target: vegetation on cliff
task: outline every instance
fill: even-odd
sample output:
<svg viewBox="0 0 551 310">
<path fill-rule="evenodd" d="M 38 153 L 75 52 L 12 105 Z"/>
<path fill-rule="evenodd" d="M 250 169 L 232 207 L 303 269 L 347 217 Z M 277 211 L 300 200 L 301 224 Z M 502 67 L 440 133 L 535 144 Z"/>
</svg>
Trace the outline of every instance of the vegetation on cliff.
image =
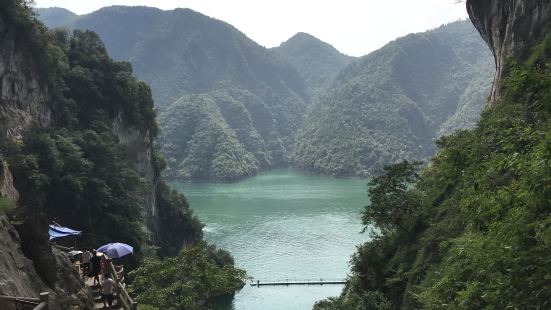
<svg viewBox="0 0 551 310">
<path fill-rule="evenodd" d="M 535 53 L 526 63 L 510 62 L 501 100 L 483 113 L 480 121 L 474 129 L 461 131 L 441 138 L 438 143 L 440 149 L 429 167 L 423 170 L 414 185 L 406 189 L 397 185 L 416 180 L 403 177 L 412 174 L 410 167 L 396 165 L 387 168 L 387 174 L 374 180 L 388 180 L 388 182 L 376 182 L 370 192 L 381 191 L 386 194 L 382 200 L 373 200 L 364 213 L 364 222 L 372 231 L 374 239 L 360 247 L 352 260 L 352 273 L 341 296 L 317 303 L 315 309 L 358 309 L 376 305 L 383 309 L 465 309 L 548 308 L 551 297 L 549 282 L 551 266 L 551 222 L 549 181 L 551 177 L 551 68 L 548 63 L 551 50 L 547 41 L 534 48 Z M 387 203 L 394 204 L 395 200 L 408 202 L 407 217 L 376 217 L 372 210 L 383 208 L 389 210 Z"/>
<path fill-rule="evenodd" d="M 130 292 L 137 295 L 137 299 L 143 305 L 150 306 L 146 309 L 199 309 L 210 308 L 217 305 L 212 303 L 216 297 L 224 295 L 233 295 L 235 291 L 243 287 L 246 276 L 245 272 L 233 267 L 234 261 L 228 253 L 204 242 L 185 248 L 176 256 L 163 259 L 153 258 L 146 259 L 139 268 L 131 273 L 133 280 Z"/>
</svg>

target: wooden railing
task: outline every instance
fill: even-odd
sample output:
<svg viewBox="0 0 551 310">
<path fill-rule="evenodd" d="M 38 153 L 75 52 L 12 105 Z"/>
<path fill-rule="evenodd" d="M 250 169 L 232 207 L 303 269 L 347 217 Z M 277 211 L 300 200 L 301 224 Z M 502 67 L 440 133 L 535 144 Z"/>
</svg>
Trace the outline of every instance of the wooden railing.
<svg viewBox="0 0 551 310">
<path fill-rule="evenodd" d="M 6 296 L 0 295 L 0 300 L 2 300 L 10 302 L 10 301 L 17 305 L 18 304 L 26 305 L 31 306 L 35 306 L 31 309 L 36 310 L 47 310 L 49 302 L 48 301 L 49 292 L 41 292 L 39 298 L 18 297 L 12 296 Z"/>
<path fill-rule="evenodd" d="M 118 303 L 126 310 L 138 310 L 138 303 L 133 301 L 129 295 L 125 287 L 124 270 L 122 267 L 118 272 L 110 259 L 109 259 L 108 263 L 110 276 L 116 281 L 117 299 Z"/>
</svg>

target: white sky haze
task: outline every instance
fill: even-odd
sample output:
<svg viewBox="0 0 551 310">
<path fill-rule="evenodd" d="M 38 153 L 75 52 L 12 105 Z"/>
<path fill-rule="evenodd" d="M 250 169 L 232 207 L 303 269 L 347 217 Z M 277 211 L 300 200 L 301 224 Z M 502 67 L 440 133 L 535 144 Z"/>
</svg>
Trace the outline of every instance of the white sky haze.
<svg viewBox="0 0 551 310">
<path fill-rule="evenodd" d="M 214 18 L 224 21 L 234 26 L 258 43 L 267 47 L 277 46 L 298 32 L 306 32 L 332 45 L 344 53 L 354 56 L 361 56 L 381 47 L 393 39 L 414 32 L 419 32 L 435 28 L 443 24 L 468 17 L 464 3 L 456 4 L 456 0 L 279 0 L 275 1 L 261 0 L 92 0 L 35 0 L 36 7 L 62 7 L 79 14 L 85 14 L 109 5 L 145 5 L 166 10 L 178 7 L 191 9 Z"/>
</svg>

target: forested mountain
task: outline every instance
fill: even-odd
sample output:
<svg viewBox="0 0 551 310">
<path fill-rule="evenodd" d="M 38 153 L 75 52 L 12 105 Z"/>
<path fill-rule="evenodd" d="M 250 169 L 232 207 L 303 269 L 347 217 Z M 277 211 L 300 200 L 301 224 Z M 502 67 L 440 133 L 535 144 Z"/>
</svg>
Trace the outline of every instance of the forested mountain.
<svg viewBox="0 0 551 310">
<path fill-rule="evenodd" d="M 108 7 L 79 17 L 67 25 L 72 28 L 93 29 L 103 38 L 109 51 L 117 58 L 130 61 L 134 66 L 136 75 L 151 84 L 156 104 L 163 110 L 161 125 L 163 133 L 162 151 L 167 154 L 169 162 L 168 176 L 181 178 L 222 179 L 234 179 L 254 174 L 258 169 L 287 165 L 293 142 L 293 135 L 302 125 L 302 120 L 309 98 L 302 79 L 293 67 L 270 51 L 252 41 L 232 26 L 188 9 L 179 9 L 167 11 L 144 7 Z M 200 103 L 191 101 L 214 96 L 215 105 L 201 108 L 202 113 L 218 114 L 203 122 L 216 126 L 207 130 L 201 138 L 182 132 L 184 128 L 189 129 L 195 125 L 176 118 L 173 112 Z M 220 149 L 218 155 L 195 157 L 200 153 L 187 151 L 191 145 L 206 150 L 215 138 L 209 136 L 215 132 L 223 137 L 234 137 L 225 141 L 228 148 Z M 199 110 L 182 111 L 192 119 L 200 118 Z M 46 16 L 50 9 L 38 9 L 39 16 Z M 217 169 L 222 162 L 227 166 L 224 170 Z M 206 128 L 204 123 L 199 129 Z M 237 153 L 233 150 L 244 150 Z"/>
<path fill-rule="evenodd" d="M 474 123 L 485 100 L 493 72 L 490 53 L 469 22 L 457 22 L 429 32 L 410 35 L 390 43 L 381 49 L 356 60 L 340 53 L 331 46 L 307 34 L 299 33 L 272 50 L 263 48 L 229 25 L 187 9 L 163 11 L 151 7 L 106 7 L 90 14 L 70 18 L 69 27 L 96 30 L 105 41 L 107 48 L 116 58 L 129 60 L 134 66 L 136 75 L 152 85 L 153 95 L 161 111 L 161 151 L 168 156 L 167 177 L 209 180 L 234 180 L 255 174 L 259 170 L 291 165 L 319 173 L 341 176 L 368 175 L 381 169 L 382 165 L 402 158 L 423 159 L 434 155 L 436 138 L 455 129 L 469 127 Z M 223 140 L 225 145 L 206 157 L 215 142 Z M 51 9 L 38 9 L 39 16 L 52 17 Z M 183 122 L 207 115 L 201 122 Z M 317 98 L 310 108 L 309 103 L 313 94 Z"/>
<path fill-rule="evenodd" d="M 499 75 L 493 88 L 494 98 L 475 127 L 441 138 L 438 143 L 440 150 L 428 167 L 421 171 L 416 163 L 404 162 L 386 167 L 383 174 L 372 179 L 369 190 L 371 204 L 365 208 L 362 219 L 373 239 L 359 247 L 351 262 L 351 275 L 341 296 L 317 303 L 315 310 L 371 309 L 550 309 L 551 291 L 548 286 L 551 275 L 551 195 L 549 184 L 551 177 L 551 35 L 551 6 L 550 2 L 521 0 L 505 1 L 484 1 L 468 0 L 467 5 L 471 18 L 496 55 Z"/>
<path fill-rule="evenodd" d="M 270 49 L 296 68 L 303 79 L 311 94 L 314 95 L 326 88 L 328 84 L 338 73 L 343 68 L 356 58 L 348 56 L 341 53 L 332 46 L 324 42 L 309 34 L 300 32 L 281 44 L 280 46 Z"/>
<path fill-rule="evenodd" d="M 161 107 L 165 107 L 186 94 L 207 92 L 224 82 L 230 81 L 241 87 L 277 103 L 289 96 L 299 101 L 306 98 L 302 81 L 293 67 L 273 57 L 272 53 L 248 38 L 242 33 L 227 23 L 214 19 L 188 9 L 178 9 L 167 11 L 146 7 L 110 6 L 85 15 L 78 16 L 64 25 L 72 29 L 89 29 L 99 34 L 113 58 L 119 60 L 126 60 L 133 64 L 135 74 L 152 86 L 155 103 Z M 58 26 L 62 23 L 49 18 L 53 9 L 37 9 L 38 16 L 45 21 L 47 26 Z M 273 93 L 278 94 L 277 98 L 271 98 Z"/>
<path fill-rule="evenodd" d="M 438 136 L 458 128 L 465 128 L 473 124 L 486 100 L 493 72 L 493 63 L 488 49 L 468 20 L 453 23 L 428 32 L 409 35 L 391 42 L 382 48 L 352 63 L 340 72 L 331 86 L 314 102 L 301 133 L 298 137 L 294 158 L 296 165 L 305 169 L 338 176 L 357 175 L 369 175 L 381 169 L 384 164 L 403 159 L 421 159 L 429 157 L 435 152 L 435 141 Z"/>
</svg>

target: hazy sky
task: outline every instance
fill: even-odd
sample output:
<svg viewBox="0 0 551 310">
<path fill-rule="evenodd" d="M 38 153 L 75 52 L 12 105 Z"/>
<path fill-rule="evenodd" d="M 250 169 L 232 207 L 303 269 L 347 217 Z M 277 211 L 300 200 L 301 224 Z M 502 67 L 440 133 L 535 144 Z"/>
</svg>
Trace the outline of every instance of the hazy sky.
<svg viewBox="0 0 551 310">
<path fill-rule="evenodd" d="M 298 32 L 307 32 L 332 45 L 344 53 L 355 56 L 367 54 L 394 39 L 412 32 L 419 32 L 434 28 L 442 24 L 467 17 L 464 3 L 456 4 L 456 0 L 35 0 L 36 7 L 62 7 L 79 14 L 85 14 L 105 6 L 116 5 L 141 5 L 152 6 L 164 9 L 172 9 L 178 7 L 189 8 L 231 24 L 260 44 L 269 47 L 276 46 Z"/>
</svg>

